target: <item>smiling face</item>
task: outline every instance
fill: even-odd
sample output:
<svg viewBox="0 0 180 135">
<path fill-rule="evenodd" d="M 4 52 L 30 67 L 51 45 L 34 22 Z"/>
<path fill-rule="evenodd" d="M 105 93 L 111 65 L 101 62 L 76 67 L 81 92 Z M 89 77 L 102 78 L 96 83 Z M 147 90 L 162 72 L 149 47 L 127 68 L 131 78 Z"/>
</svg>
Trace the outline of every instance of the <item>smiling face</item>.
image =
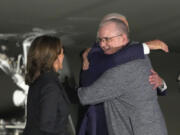
<svg viewBox="0 0 180 135">
<path fill-rule="evenodd" d="M 119 31 L 117 26 L 116 23 L 112 22 L 108 22 L 104 24 L 99 28 L 98 34 L 98 38 L 100 46 L 106 55 L 107 54 L 112 54 L 116 52 L 124 46 L 126 45 L 125 39 L 126 35 L 120 31 Z"/>
</svg>

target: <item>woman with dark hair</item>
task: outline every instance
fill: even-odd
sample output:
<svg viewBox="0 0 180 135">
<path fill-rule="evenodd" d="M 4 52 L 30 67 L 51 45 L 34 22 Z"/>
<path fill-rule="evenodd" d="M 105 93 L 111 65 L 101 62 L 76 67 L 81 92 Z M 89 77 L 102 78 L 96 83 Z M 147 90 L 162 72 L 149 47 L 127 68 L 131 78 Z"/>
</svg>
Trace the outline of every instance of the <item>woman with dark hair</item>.
<svg viewBox="0 0 180 135">
<path fill-rule="evenodd" d="M 57 71 L 63 69 L 63 64 L 62 66 L 64 55 L 62 46 L 60 40 L 56 37 L 44 35 L 36 38 L 32 43 L 28 53 L 27 68 L 27 72 L 25 78 L 26 83 L 30 86 L 28 91 L 27 110 L 27 122 L 24 131 L 23 135 L 67 135 L 66 131 L 67 127 L 69 110 L 68 107 L 69 101 L 64 90 L 59 82 L 58 77 Z"/>
</svg>

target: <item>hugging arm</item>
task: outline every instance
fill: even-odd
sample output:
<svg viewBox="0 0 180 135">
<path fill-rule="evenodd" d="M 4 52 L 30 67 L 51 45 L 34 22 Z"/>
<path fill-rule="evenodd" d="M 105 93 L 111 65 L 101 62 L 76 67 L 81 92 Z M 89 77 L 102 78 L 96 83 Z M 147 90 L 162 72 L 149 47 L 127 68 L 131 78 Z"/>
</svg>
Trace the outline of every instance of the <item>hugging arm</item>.
<svg viewBox="0 0 180 135">
<path fill-rule="evenodd" d="M 130 46 L 127 50 L 126 48 L 126 52 L 124 52 L 124 57 L 126 56 L 128 62 L 129 58 L 131 60 L 132 58 L 136 59 L 141 58 L 144 56 L 142 55 L 149 54 L 149 49 L 152 50 L 161 50 L 165 52 L 169 52 L 168 45 L 164 42 L 160 40 L 150 40 L 152 41 L 148 41 L 142 44 L 140 43 L 135 44 L 138 46 Z M 100 51 L 101 50 L 100 46 L 99 48 L 97 42 L 92 48 L 88 48 L 84 51 L 83 56 L 82 54 L 83 60 L 82 69 L 84 70 L 88 70 L 89 66 L 89 62 L 88 57 L 89 52 L 93 53 L 96 52 Z M 121 57 L 119 57 L 119 61 L 121 62 Z"/>
</svg>

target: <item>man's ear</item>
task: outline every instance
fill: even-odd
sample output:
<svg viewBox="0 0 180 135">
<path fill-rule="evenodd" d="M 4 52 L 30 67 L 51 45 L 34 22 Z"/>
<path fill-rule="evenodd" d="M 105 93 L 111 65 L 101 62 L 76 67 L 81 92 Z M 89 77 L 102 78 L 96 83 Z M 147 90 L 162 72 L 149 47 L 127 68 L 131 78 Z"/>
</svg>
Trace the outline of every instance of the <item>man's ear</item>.
<svg viewBox="0 0 180 135">
<path fill-rule="evenodd" d="M 122 42 L 123 44 L 127 44 L 128 40 L 127 35 L 126 34 L 122 34 Z"/>
</svg>

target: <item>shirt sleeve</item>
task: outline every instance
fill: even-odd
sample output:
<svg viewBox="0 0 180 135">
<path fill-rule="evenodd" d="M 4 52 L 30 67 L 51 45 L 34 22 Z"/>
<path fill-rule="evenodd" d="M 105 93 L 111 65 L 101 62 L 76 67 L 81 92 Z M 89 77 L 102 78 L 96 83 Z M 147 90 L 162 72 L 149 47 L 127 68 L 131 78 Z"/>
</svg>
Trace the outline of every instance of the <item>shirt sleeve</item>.
<svg viewBox="0 0 180 135">
<path fill-rule="evenodd" d="M 167 85 L 165 81 L 163 79 L 163 84 L 162 85 L 158 87 L 162 92 L 166 90 L 167 89 Z"/>
<path fill-rule="evenodd" d="M 144 54 L 146 55 L 150 54 L 150 50 L 147 44 L 145 43 L 141 44 L 143 45 Z"/>
</svg>

